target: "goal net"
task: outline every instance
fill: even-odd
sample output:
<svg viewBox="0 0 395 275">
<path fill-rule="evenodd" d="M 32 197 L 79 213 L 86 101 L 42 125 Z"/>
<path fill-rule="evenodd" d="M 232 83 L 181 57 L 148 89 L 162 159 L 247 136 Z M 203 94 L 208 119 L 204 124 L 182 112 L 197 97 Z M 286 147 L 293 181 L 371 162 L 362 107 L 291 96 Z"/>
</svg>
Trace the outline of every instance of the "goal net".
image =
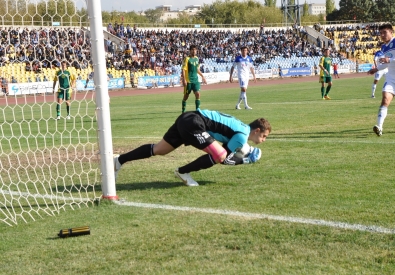
<svg viewBox="0 0 395 275">
<path fill-rule="evenodd" d="M 85 0 L 0 0 L 0 83 L 1 87 L 0 96 L 0 222 L 12 226 L 22 221 L 28 222 L 47 215 L 51 216 L 63 211 L 90 205 L 101 197 L 101 160 L 99 147 L 98 122 L 101 116 L 97 114 L 97 99 L 94 91 L 84 90 L 69 90 L 71 98 L 69 109 L 66 103 L 66 90 L 61 105 L 57 108 L 61 86 L 66 84 L 62 80 L 63 74 L 58 75 L 62 60 L 67 62 L 67 71 L 76 79 L 76 86 L 82 86 L 92 69 L 91 46 L 87 6 Z M 53 93 L 53 82 L 57 74 L 55 93 Z M 74 79 L 69 79 L 71 86 Z"/>
</svg>

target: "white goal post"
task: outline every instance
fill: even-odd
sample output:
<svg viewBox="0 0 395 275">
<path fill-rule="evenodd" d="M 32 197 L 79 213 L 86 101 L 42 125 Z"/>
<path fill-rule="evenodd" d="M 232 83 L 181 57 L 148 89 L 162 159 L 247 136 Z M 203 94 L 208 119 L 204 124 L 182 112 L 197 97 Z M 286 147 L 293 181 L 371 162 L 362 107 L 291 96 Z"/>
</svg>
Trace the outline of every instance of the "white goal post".
<svg viewBox="0 0 395 275">
<path fill-rule="evenodd" d="M 119 199 L 116 195 L 113 158 L 113 150 L 111 126 L 107 78 L 105 57 L 104 44 L 104 39 L 102 26 L 101 5 L 100 1 L 91 0 L 87 0 L 90 24 L 93 66 L 95 72 L 94 79 L 96 95 L 98 125 L 102 178 L 103 198 L 110 199 Z"/>
<path fill-rule="evenodd" d="M 105 61 L 104 42 L 101 13 L 101 2 L 94 0 L 0 0 L 0 190 L 0 226 L 17 224 L 22 221 L 27 222 L 46 216 L 51 216 L 67 210 L 91 205 L 101 199 L 117 200 L 114 175 L 111 125 Z M 67 78 L 71 85 L 74 79 L 83 82 L 94 69 L 95 91 L 79 91 L 68 89 L 71 94 L 70 107 L 66 102 L 66 97 L 60 105 L 59 94 L 41 83 L 46 79 L 59 85 L 61 78 L 66 74 L 62 71 L 58 76 L 61 61 L 67 61 L 67 69 L 72 77 Z M 18 93 L 25 83 L 41 88 L 22 93 Z M 7 89 L 12 81 L 13 93 L 6 97 Z"/>
</svg>

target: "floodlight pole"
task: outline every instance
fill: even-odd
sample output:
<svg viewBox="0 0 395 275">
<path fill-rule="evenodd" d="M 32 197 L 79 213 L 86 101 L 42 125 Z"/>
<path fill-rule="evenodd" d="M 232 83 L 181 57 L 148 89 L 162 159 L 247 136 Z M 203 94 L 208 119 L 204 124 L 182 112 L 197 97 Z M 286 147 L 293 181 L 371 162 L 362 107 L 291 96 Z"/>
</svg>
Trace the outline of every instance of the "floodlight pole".
<svg viewBox="0 0 395 275">
<path fill-rule="evenodd" d="M 300 8 L 299 0 L 294 0 L 293 2 L 289 0 L 281 0 L 281 10 L 283 11 L 284 17 L 284 21 L 286 25 L 287 26 L 288 26 L 288 22 L 289 20 L 291 24 L 295 24 L 296 22 L 299 26 L 301 25 L 301 21 Z"/>
<path fill-rule="evenodd" d="M 94 71 L 94 78 L 96 98 L 96 113 L 98 125 L 98 132 L 100 151 L 100 164 L 102 183 L 102 199 L 117 200 L 114 172 L 113 159 L 113 150 L 111 126 L 108 89 L 104 46 L 104 39 L 102 25 L 101 2 L 96 0 L 87 0 L 88 13 L 90 23 L 91 53 Z"/>
</svg>

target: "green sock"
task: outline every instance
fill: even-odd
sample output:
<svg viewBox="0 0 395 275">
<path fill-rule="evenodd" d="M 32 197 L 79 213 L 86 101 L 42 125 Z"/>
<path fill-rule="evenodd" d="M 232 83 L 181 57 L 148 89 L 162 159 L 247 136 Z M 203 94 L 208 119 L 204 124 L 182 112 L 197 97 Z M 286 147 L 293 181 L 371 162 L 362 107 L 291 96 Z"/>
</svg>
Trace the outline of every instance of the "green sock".
<svg viewBox="0 0 395 275">
<path fill-rule="evenodd" d="M 66 108 L 68 117 L 70 114 L 70 106 L 66 105 L 67 107 Z"/>
<path fill-rule="evenodd" d="M 328 95 L 331 88 L 331 86 L 327 86 L 325 96 L 327 96 Z"/>
<path fill-rule="evenodd" d="M 321 92 L 323 98 L 324 96 L 325 88 L 323 87 L 321 87 Z"/>
<path fill-rule="evenodd" d="M 186 108 L 186 101 L 183 100 L 182 103 L 182 113 L 184 113 Z"/>
<path fill-rule="evenodd" d="M 56 108 L 57 116 L 60 116 L 60 104 L 57 104 Z"/>
<path fill-rule="evenodd" d="M 196 109 L 199 109 L 200 107 L 200 99 L 196 99 L 195 102 Z"/>
</svg>

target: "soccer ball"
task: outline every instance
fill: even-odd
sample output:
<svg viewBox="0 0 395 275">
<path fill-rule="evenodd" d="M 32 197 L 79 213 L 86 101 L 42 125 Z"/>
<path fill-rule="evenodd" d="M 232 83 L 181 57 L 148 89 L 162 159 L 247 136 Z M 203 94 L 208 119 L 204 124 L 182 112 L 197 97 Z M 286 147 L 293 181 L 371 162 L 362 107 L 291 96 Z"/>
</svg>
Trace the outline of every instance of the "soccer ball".
<svg viewBox="0 0 395 275">
<path fill-rule="evenodd" d="M 236 157 L 240 158 L 244 158 L 248 157 L 248 156 L 252 150 L 254 148 L 250 146 L 250 145 L 246 143 L 242 147 L 237 149 L 235 155 Z"/>
</svg>

